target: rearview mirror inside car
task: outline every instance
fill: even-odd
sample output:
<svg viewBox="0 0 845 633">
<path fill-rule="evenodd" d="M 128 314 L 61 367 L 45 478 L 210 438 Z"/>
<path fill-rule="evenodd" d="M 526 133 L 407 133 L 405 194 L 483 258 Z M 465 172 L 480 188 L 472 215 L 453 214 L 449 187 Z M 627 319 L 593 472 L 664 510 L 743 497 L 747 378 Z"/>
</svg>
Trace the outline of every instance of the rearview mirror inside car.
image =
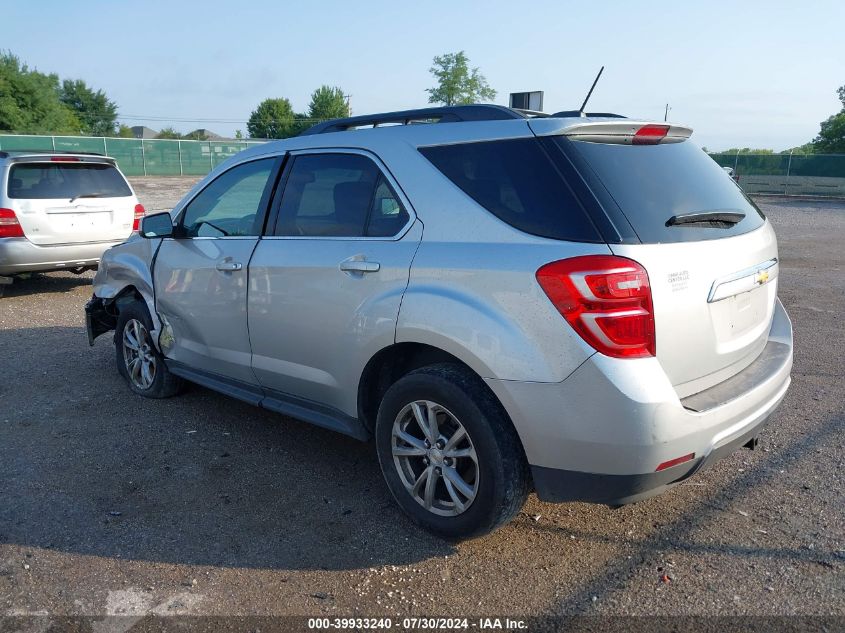
<svg viewBox="0 0 845 633">
<path fill-rule="evenodd" d="M 139 231 L 140 236 L 149 239 L 157 238 L 172 237 L 174 228 L 170 213 L 166 212 L 162 212 L 143 217 L 140 224 Z"/>
</svg>

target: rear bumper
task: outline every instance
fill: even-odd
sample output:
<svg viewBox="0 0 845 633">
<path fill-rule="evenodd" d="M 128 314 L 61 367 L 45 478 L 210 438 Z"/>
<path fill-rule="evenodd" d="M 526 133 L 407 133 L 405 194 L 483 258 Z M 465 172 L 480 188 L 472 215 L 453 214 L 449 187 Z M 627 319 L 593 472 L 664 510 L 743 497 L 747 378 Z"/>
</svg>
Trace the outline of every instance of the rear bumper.
<svg viewBox="0 0 845 633">
<path fill-rule="evenodd" d="M 60 245 L 52 246 L 37 246 L 25 238 L 0 238 L 0 275 L 11 275 L 30 272 L 39 272 L 96 266 L 105 250 L 123 241 L 116 241 Z"/>
<path fill-rule="evenodd" d="M 554 384 L 487 381 L 507 409 L 521 437 L 532 469 L 539 498 L 549 501 L 588 501 L 616 505 L 641 500 L 671 487 L 756 437 L 765 421 L 778 406 L 789 387 L 792 362 L 792 326 L 782 306 L 778 300 L 766 349 L 750 366 L 732 378 L 708 390 L 680 400 L 656 359 L 618 360 L 595 354 L 562 383 Z M 658 471 L 659 464 L 694 452 L 694 460 Z"/>
</svg>

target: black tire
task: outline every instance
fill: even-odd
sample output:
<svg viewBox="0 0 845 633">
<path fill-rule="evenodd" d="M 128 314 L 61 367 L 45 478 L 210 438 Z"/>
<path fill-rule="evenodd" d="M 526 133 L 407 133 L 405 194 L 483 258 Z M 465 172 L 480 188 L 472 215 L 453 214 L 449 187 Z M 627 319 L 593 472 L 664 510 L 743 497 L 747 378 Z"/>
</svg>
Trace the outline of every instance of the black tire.
<svg viewBox="0 0 845 633">
<path fill-rule="evenodd" d="M 149 337 L 149 333 L 152 329 L 152 322 L 145 304 L 139 301 L 121 307 L 116 325 L 114 341 L 116 353 L 116 362 L 119 373 L 123 376 L 132 391 L 144 397 L 157 399 L 171 397 L 179 392 L 183 383 L 181 379 L 170 372 L 165 365 L 164 359 Z M 144 326 L 146 338 L 143 342 L 147 345 L 150 355 L 155 359 L 155 370 L 151 384 L 146 388 L 142 388 L 130 378 L 123 342 L 124 332 L 127 327 L 133 320 L 139 322 Z"/>
<path fill-rule="evenodd" d="M 457 365 L 444 363 L 423 367 L 405 375 L 388 389 L 380 405 L 376 423 L 375 436 L 380 466 L 388 487 L 399 505 L 414 522 L 438 536 L 450 539 L 464 539 L 489 533 L 512 519 L 522 507 L 530 491 L 531 481 L 530 472 L 519 437 L 504 409 L 483 381 L 467 369 Z M 410 404 L 419 401 L 430 401 L 443 406 L 459 420 L 471 439 L 477 458 L 477 493 L 465 510 L 454 516 L 441 516 L 425 508 L 406 487 L 395 464 L 392 450 L 393 426 L 400 413 Z M 427 458 L 424 464 L 435 463 Z"/>
</svg>

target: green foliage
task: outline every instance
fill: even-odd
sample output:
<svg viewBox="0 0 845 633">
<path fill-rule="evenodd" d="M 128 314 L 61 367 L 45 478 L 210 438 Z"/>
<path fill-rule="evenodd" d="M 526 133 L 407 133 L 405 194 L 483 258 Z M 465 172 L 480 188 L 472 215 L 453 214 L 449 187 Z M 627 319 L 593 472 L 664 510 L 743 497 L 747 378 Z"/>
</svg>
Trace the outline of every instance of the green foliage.
<svg viewBox="0 0 845 633">
<path fill-rule="evenodd" d="M 813 149 L 817 153 L 845 153 L 845 84 L 837 89 L 837 93 L 842 105 L 840 112 L 831 116 L 820 124 L 820 132 L 812 142 Z"/>
<path fill-rule="evenodd" d="M 120 124 L 117 131 L 117 136 L 121 138 L 134 138 L 134 135 L 131 129 L 131 127 L 124 124 Z"/>
<path fill-rule="evenodd" d="M 793 147 L 780 152 L 782 154 L 788 154 L 792 153 L 797 154 L 814 154 L 816 151 L 815 145 L 811 142 L 799 146 Z"/>
<path fill-rule="evenodd" d="M 348 117 L 351 113 L 342 89 L 338 87 L 332 87 L 323 85 L 312 93 L 308 111 L 309 118 L 319 120 L 323 120 Z"/>
<path fill-rule="evenodd" d="M 83 132 L 95 136 L 114 136 L 117 116 L 117 106 L 113 101 L 109 100 L 102 90 L 93 91 L 83 80 L 64 80 L 59 91 L 59 100 L 74 112 L 81 123 Z"/>
<path fill-rule="evenodd" d="M 430 71 L 437 81 L 437 86 L 426 90 L 429 94 L 429 102 L 447 105 L 461 105 L 494 100 L 497 92 L 489 86 L 485 77 L 480 72 L 478 67 L 469 69 L 469 60 L 464 51 L 439 56 L 435 56 Z"/>
<path fill-rule="evenodd" d="M 248 132 L 252 138 L 260 138 L 275 139 L 286 138 L 297 135 L 306 124 L 302 119 L 306 119 L 305 115 L 299 115 L 295 114 L 289 100 L 285 98 L 272 98 L 263 100 L 251 114 L 247 123 Z"/>
<path fill-rule="evenodd" d="M 768 155 L 776 153 L 771 149 L 759 149 L 744 147 L 746 148 L 732 148 L 725 150 L 719 153 L 731 154 L 730 153 L 736 154 L 738 152 L 744 154 L 764 154 Z"/>
<path fill-rule="evenodd" d="M 181 134 L 176 131 L 173 127 L 166 127 L 161 130 L 156 136 L 157 139 L 178 139 L 182 138 Z"/>
<path fill-rule="evenodd" d="M 239 140 L 244 138 L 243 132 L 239 129 L 235 131 L 235 139 L 239 139 Z"/>
<path fill-rule="evenodd" d="M 59 77 L 54 74 L 46 75 L 35 70 L 31 70 L 10 52 L 0 53 L 0 130 L 28 133 L 43 133 L 78 134 L 82 129 L 82 124 L 73 111 L 59 100 Z"/>
</svg>

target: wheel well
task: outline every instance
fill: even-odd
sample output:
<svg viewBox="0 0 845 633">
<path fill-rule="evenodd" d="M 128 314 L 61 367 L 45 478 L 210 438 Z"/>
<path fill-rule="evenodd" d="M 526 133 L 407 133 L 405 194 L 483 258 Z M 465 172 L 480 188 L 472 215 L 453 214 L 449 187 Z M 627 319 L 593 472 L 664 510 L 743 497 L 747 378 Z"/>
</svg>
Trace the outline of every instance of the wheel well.
<svg viewBox="0 0 845 633">
<path fill-rule="evenodd" d="M 359 418 L 370 431 L 374 429 L 379 406 L 384 394 L 391 385 L 404 375 L 418 368 L 433 364 L 446 362 L 462 366 L 472 372 L 473 370 L 458 358 L 436 347 L 418 343 L 397 343 L 378 352 L 367 364 L 360 379 L 358 391 L 358 406 Z"/>
</svg>

